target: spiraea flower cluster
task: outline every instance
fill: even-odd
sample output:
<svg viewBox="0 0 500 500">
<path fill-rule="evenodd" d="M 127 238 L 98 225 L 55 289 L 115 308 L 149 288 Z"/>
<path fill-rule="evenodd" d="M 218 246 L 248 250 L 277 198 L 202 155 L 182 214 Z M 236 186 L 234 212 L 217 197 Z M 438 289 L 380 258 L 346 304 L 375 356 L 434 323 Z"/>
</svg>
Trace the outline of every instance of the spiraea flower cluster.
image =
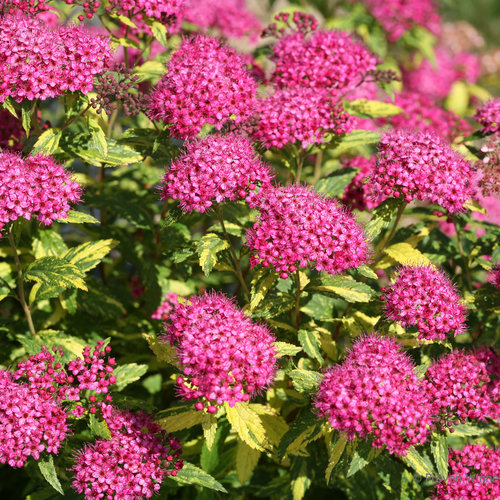
<svg viewBox="0 0 500 500">
<path fill-rule="evenodd" d="M 218 406 L 226 402 L 231 406 L 239 402 L 247 401 L 270 385 L 274 378 L 276 359 L 272 342 L 276 339 L 266 326 L 254 323 L 224 295 L 220 293 L 206 293 L 202 296 L 192 296 L 185 303 L 176 305 L 175 310 L 171 312 L 165 324 L 166 331 L 165 338 L 175 349 L 183 374 L 177 378 L 178 393 L 182 398 L 193 402 L 197 410 L 205 409 L 210 413 L 215 413 Z"/>
<path fill-rule="evenodd" d="M 347 168 L 355 168 L 360 169 L 351 182 L 346 188 L 342 198 L 342 203 L 350 209 L 365 210 L 370 210 L 379 204 L 374 202 L 371 192 L 371 186 L 367 181 L 376 168 L 376 157 L 373 155 L 368 158 L 362 156 L 358 156 L 342 160 L 343 166 Z"/>
<path fill-rule="evenodd" d="M 257 101 L 255 105 L 256 114 L 254 118 L 255 123 L 252 132 L 253 139 L 261 143 L 267 148 L 274 147 L 280 149 L 288 145 L 298 144 L 305 148 L 311 145 L 323 143 L 326 134 L 340 135 L 351 132 L 353 128 L 353 119 L 343 109 L 342 105 L 336 103 L 332 96 L 328 91 L 317 89 L 297 87 L 278 90 L 271 95 Z"/>
<path fill-rule="evenodd" d="M 76 456 L 76 463 L 72 469 L 74 476 L 72 487 L 80 494 L 84 493 L 86 499 L 93 500 L 105 498 L 130 499 L 150 498 L 158 492 L 165 477 L 177 475 L 184 463 L 179 458 L 182 453 L 180 442 L 154 423 L 149 415 L 143 413 L 135 414 L 114 410 L 106 419 L 111 436 L 109 440 L 100 439 L 79 451 Z"/>
<path fill-rule="evenodd" d="M 244 199 L 253 206 L 257 190 L 270 185 L 271 175 L 269 167 L 258 157 L 249 140 L 236 134 L 227 134 L 223 135 L 210 135 L 204 138 L 188 142 L 186 151 L 179 157 L 173 161 L 163 179 L 165 184 L 162 190 L 162 198 L 180 200 L 180 204 L 183 210 L 190 212 L 194 210 L 203 212 L 210 208 L 214 203 Z"/>
<path fill-rule="evenodd" d="M 124 15 L 130 18 L 136 18 L 140 20 L 144 16 L 162 21 L 167 24 L 177 18 L 182 16 L 185 6 L 185 0 L 110 0 L 108 10 L 115 12 L 120 15 Z"/>
<path fill-rule="evenodd" d="M 481 153 L 484 155 L 482 161 L 478 161 L 476 164 L 480 172 L 481 176 L 479 183 L 483 196 L 487 197 L 491 195 L 500 195 L 500 136 L 491 136 L 488 140 L 481 148 Z"/>
<path fill-rule="evenodd" d="M 111 59 L 111 51 L 109 39 L 105 37 L 96 35 L 78 26 L 67 26 L 50 29 L 41 21 L 35 18 L 13 15 L 0 18 L 0 64 L 3 68 L 2 73 L 3 83 L 0 87 L 0 103 L 10 96 L 17 101 L 39 99 L 43 100 L 61 95 L 65 91 L 89 93 L 92 89 L 94 76 L 105 70 Z"/>
<path fill-rule="evenodd" d="M 500 288 L 500 263 L 496 263 L 492 269 L 488 276 L 488 282 L 490 283 L 497 288 Z"/>
<path fill-rule="evenodd" d="M 317 89 L 326 89 L 333 93 L 344 93 L 360 84 L 368 73 L 375 70 L 379 61 L 376 56 L 360 43 L 354 40 L 350 34 L 338 31 L 316 30 L 317 24 L 316 20 L 307 14 L 296 12 L 292 15 L 297 28 L 286 35 L 282 33 L 277 42 L 273 45 L 271 59 L 276 65 L 270 80 L 279 88 L 288 87 L 305 87 Z M 280 16 L 280 20 L 289 21 L 286 14 Z"/>
<path fill-rule="evenodd" d="M 7 464 L 12 467 L 21 468 L 30 456 L 38 461 L 41 453 L 50 453 L 57 454 L 69 431 L 66 414 L 58 405 L 54 399 L 47 397 L 34 386 L 29 384 L 14 381 L 10 373 L 0 370 L 0 392 L 2 396 L 0 400 L 0 464 Z"/>
<path fill-rule="evenodd" d="M 382 338 L 375 334 L 371 334 L 356 341 L 342 365 L 337 365 L 327 370 L 317 392 L 314 402 L 318 415 L 328 420 L 332 428 L 346 433 L 351 440 L 357 437 L 373 439 L 373 446 L 380 448 L 385 446 L 390 454 L 404 455 L 410 446 L 420 444 L 426 441 L 429 433 L 430 420 L 430 409 L 410 357 L 403 352 L 395 341 L 389 338 Z"/>
<path fill-rule="evenodd" d="M 384 288 L 385 313 L 388 318 L 401 324 L 403 328 L 414 326 L 418 329 L 418 338 L 430 340 L 434 339 L 445 340 L 447 335 L 454 334 L 455 336 L 464 332 L 465 326 L 465 309 L 461 302 L 461 298 L 456 289 L 444 272 L 432 266 L 420 265 L 401 267 L 397 272 L 397 278 L 388 288 Z"/>
<path fill-rule="evenodd" d="M 219 130 L 229 121 L 240 123 L 249 117 L 252 111 L 252 105 L 256 90 L 256 83 L 252 78 L 245 66 L 243 58 L 230 48 L 213 38 L 201 35 L 192 38 L 185 39 L 168 63 L 168 72 L 160 81 L 153 91 L 150 104 L 150 117 L 156 120 L 162 120 L 171 126 L 171 131 L 176 137 L 186 138 L 196 136 L 205 124 L 214 125 Z"/>
<path fill-rule="evenodd" d="M 495 99 L 492 99 L 486 102 L 478 108 L 474 117 L 481 125 L 481 132 L 484 134 L 489 134 L 500 135 L 500 97 Z"/>
<path fill-rule="evenodd" d="M 258 202 L 259 219 L 247 233 L 247 244 L 253 253 L 249 261 L 253 267 L 259 264 L 265 267 L 273 266 L 283 279 L 298 268 L 310 265 L 317 270 L 335 274 L 350 268 L 355 268 L 367 262 L 369 255 L 368 245 L 362 228 L 351 214 L 332 199 L 326 198 L 300 185 L 266 190 Z"/>
<path fill-rule="evenodd" d="M 17 11 L 20 11 L 30 15 L 38 15 L 42 17 L 48 13 L 53 14 L 54 11 L 49 7 L 52 0 L 3 0 L 0 4 L 0 13 L 6 13 L 13 14 Z M 101 5 L 100 1 L 94 0 L 63 0 L 68 5 L 78 5 L 82 7 L 85 15 L 79 15 L 78 19 L 83 22 L 85 18 L 92 19 Z"/>
<path fill-rule="evenodd" d="M 433 420 L 438 427 L 445 428 L 465 422 L 469 419 L 475 420 L 496 419 L 500 417 L 500 402 L 497 377 L 488 368 L 489 358 L 483 354 L 456 350 L 441 357 L 428 368 L 425 376 L 424 385 L 428 398 L 431 403 Z"/>
<path fill-rule="evenodd" d="M 451 213 L 463 211 L 464 204 L 474 196 L 476 187 L 471 180 L 475 178 L 472 166 L 459 153 L 452 150 L 446 141 L 433 132 L 419 132 L 413 133 L 402 130 L 392 130 L 383 135 L 378 147 L 378 166 L 371 178 L 375 199 L 379 200 L 389 196 L 401 197 L 404 201 L 409 202 L 415 199 L 422 200 L 427 200 L 442 206 Z"/>
<path fill-rule="evenodd" d="M 179 302 L 178 297 L 179 297 L 176 293 L 170 292 L 165 295 L 165 299 L 151 316 L 152 319 L 163 320 L 163 321 L 167 320 L 169 314 L 173 311 L 175 307 Z"/>
<path fill-rule="evenodd" d="M 382 2 L 375 0 L 362 0 L 363 3 L 387 33 L 388 41 L 395 42 L 415 25 L 424 27 L 432 33 L 436 35 L 440 33 L 441 27 L 440 18 L 433 0 L 390 0 Z"/>
<path fill-rule="evenodd" d="M 40 155 L 23 158 L 14 153 L 0 152 L 0 230 L 7 224 L 20 218 L 30 220 L 33 216 L 46 225 L 50 225 L 54 220 L 66 218 L 71 203 L 76 203 L 80 201 L 80 188 L 79 184 L 71 180 L 71 174 L 55 162 L 52 157 Z"/>
<path fill-rule="evenodd" d="M 463 450 L 456 450 L 450 449 L 448 462 L 449 466 L 448 477 L 435 486 L 433 500 L 468 499 L 494 500 L 500 497 L 500 481 L 498 481 L 498 472 L 500 468 L 500 450 L 489 448 L 483 444 L 466 444 Z"/>
</svg>

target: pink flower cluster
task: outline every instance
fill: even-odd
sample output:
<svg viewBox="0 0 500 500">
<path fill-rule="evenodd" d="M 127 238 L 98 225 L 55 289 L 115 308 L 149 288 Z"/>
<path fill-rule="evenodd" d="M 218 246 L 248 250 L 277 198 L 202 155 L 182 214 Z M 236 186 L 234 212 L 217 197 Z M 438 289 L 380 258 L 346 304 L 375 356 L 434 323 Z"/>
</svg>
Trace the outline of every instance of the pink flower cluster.
<svg viewBox="0 0 500 500">
<path fill-rule="evenodd" d="M 500 195 L 500 136 L 491 136 L 481 148 L 481 151 L 484 155 L 482 161 L 478 161 L 476 164 L 481 174 L 481 178 L 479 183 L 484 197 L 490 197 L 494 200 L 498 200 L 498 196 Z"/>
<path fill-rule="evenodd" d="M 404 91 L 395 95 L 394 104 L 402 108 L 404 112 L 384 119 L 377 120 L 382 127 L 385 123 L 389 123 L 392 127 L 402 129 L 414 129 L 439 135 L 451 143 L 459 136 L 465 136 L 472 132 L 471 126 L 452 111 L 444 109 L 426 96 L 416 92 Z"/>
<path fill-rule="evenodd" d="M 30 455 L 37 461 L 43 452 L 57 454 L 69 430 L 66 418 L 66 414 L 53 399 L 44 397 L 34 386 L 23 383 L 16 383 L 8 372 L 0 370 L 0 392 L 2 396 L 0 400 L 0 464 L 7 464 L 12 467 L 22 468 Z"/>
<path fill-rule="evenodd" d="M 46 225 L 50 225 L 54 220 L 66 218 L 70 207 L 70 203 L 76 203 L 80 201 L 80 186 L 75 182 L 71 181 L 71 174 L 60 165 L 56 164 L 52 158 L 40 155 L 23 158 L 16 154 L 7 152 L 0 152 L 0 230 L 8 223 L 22 217 L 28 220 L 35 215 L 38 220 Z"/>
<path fill-rule="evenodd" d="M 351 209 L 356 209 L 361 211 L 366 210 L 370 210 L 378 205 L 373 199 L 370 183 L 366 181 L 376 169 L 376 156 L 373 155 L 368 158 L 360 156 L 342 160 L 343 167 L 355 168 L 359 169 L 359 171 L 345 190 L 341 202 Z"/>
<path fill-rule="evenodd" d="M 464 332 L 465 326 L 465 308 L 461 303 L 461 299 L 455 287 L 442 271 L 432 266 L 420 265 L 401 267 L 398 271 L 396 281 L 387 288 L 384 288 L 385 314 L 390 320 L 399 322 L 403 328 L 414 325 L 418 330 L 420 339 L 434 339 L 445 340 L 447 335 L 453 332 L 455 336 Z"/>
<path fill-rule="evenodd" d="M 37 15 L 45 20 L 49 17 L 57 17 L 54 11 L 50 8 L 49 3 L 52 0 L 2 0 L 0 3 L 0 15 L 2 12 L 6 13 L 13 14 L 17 11 L 20 11 L 30 15 Z M 86 18 L 91 20 L 101 5 L 100 1 L 92 0 L 63 0 L 68 5 L 79 5 L 83 8 L 85 15 L 79 15 L 78 18 L 81 22 Z"/>
<path fill-rule="evenodd" d="M 94 76 L 104 71 L 112 59 L 109 38 L 95 35 L 80 27 L 68 26 L 51 29 L 35 18 L 14 15 L 0 18 L 0 64 L 3 81 L 0 87 L 0 103 L 10 96 L 17 101 L 39 99 L 43 100 L 61 95 L 65 91 L 89 93 L 92 89 Z"/>
<path fill-rule="evenodd" d="M 402 197 L 407 203 L 415 199 L 429 201 L 440 205 L 451 213 L 465 210 L 463 206 L 475 193 L 476 188 L 470 180 L 474 178 L 472 166 L 458 153 L 452 150 L 446 141 L 433 132 L 419 132 L 413 133 L 403 130 L 392 130 L 383 135 L 379 144 L 378 166 L 371 179 L 375 199 L 379 201 L 388 196 Z"/>
<path fill-rule="evenodd" d="M 91 445 L 87 445 L 77 453 L 76 462 L 72 469 L 74 476 L 72 487 L 80 494 L 84 493 L 87 500 L 109 499 L 113 498 L 131 500 L 151 497 L 158 492 L 165 477 L 176 476 L 178 471 L 183 468 L 183 462 L 179 458 L 182 452 L 179 441 L 172 436 L 167 434 L 145 414 L 132 414 L 128 412 L 121 412 L 114 410 L 106 420 L 112 437 L 108 440 L 99 439 Z"/>
<path fill-rule="evenodd" d="M 427 396 L 432 405 L 432 416 L 436 424 L 442 428 L 451 427 L 459 423 L 463 423 L 468 419 L 474 419 L 483 420 L 488 418 L 495 419 L 500 418 L 500 405 L 498 371 L 499 356 L 492 353 L 491 357 L 486 353 L 467 353 L 458 349 L 450 353 L 444 355 L 429 367 L 425 376 L 424 385 Z M 496 373 L 488 367 L 490 360 L 495 361 Z"/>
<path fill-rule="evenodd" d="M 165 338 L 176 350 L 183 374 L 177 380 L 179 394 L 183 399 L 196 401 L 194 406 L 198 410 L 206 409 L 209 413 L 215 413 L 218 406 L 227 401 L 231 407 L 236 403 L 248 400 L 267 387 L 274 379 L 276 358 L 272 343 L 275 339 L 266 326 L 254 323 L 243 312 L 236 308 L 233 302 L 221 293 L 206 293 L 202 296 L 192 296 L 184 304 L 178 304 L 170 314 L 165 325 L 166 331 Z"/>
<path fill-rule="evenodd" d="M 0 148 L 10 150 L 17 150 L 21 149 L 20 146 L 21 139 L 25 134 L 23 127 L 22 129 L 21 121 L 17 119 L 7 110 L 0 110 Z"/>
<path fill-rule="evenodd" d="M 430 408 L 415 371 L 410 357 L 403 352 L 395 341 L 389 338 L 382 338 L 375 334 L 371 334 L 356 341 L 342 365 L 337 365 L 327 370 L 313 402 L 320 417 L 328 419 L 332 428 L 347 433 L 350 439 L 358 437 L 373 439 L 373 446 L 379 448 L 386 447 L 390 454 L 404 455 L 410 446 L 420 444 L 426 441 L 429 433 L 430 420 Z"/>
<path fill-rule="evenodd" d="M 255 118 L 255 125 L 251 133 L 254 140 L 260 142 L 268 149 L 272 147 L 280 148 L 298 143 L 305 149 L 310 145 L 319 144 L 323 142 L 325 135 L 329 133 L 339 135 L 351 132 L 353 128 L 353 119 L 343 109 L 342 105 L 336 104 L 331 94 L 326 90 L 298 87 L 278 90 L 268 97 L 258 100 L 255 105 L 256 112 Z"/>
<path fill-rule="evenodd" d="M 448 462 L 449 466 L 448 477 L 435 486 L 433 500 L 450 500 L 454 499 L 469 500 L 477 499 L 486 500 L 495 500 L 500 498 L 500 481 L 498 481 L 498 472 L 500 468 L 500 451 L 480 444 L 466 444 L 463 450 L 456 450 L 450 449 Z"/>
<path fill-rule="evenodd" d="M 316 24 L 306 23 L 305 14 L 296 11 L 292 20 L 298 24 L 298 29 L 280 37 L 273 47 L 270 58 L 275 64 L 275 69 L 270 79 L 278 88 L 289 87 L 305 87 L 317 89 L 326 89 L 332 92 L 344 93 L 360 84 L 368 73 L 375 70 L 379 59 L 360 43 L 354 40 L 350 34 L 338 31 L 315 30 Z M 308 33 L 312 26 L 312 33 Z"/>
<path fill-rule="evenodd" d="M 124 15 L 130 19 L 136 17 L 139 21 L 142 20 L 143 16 L 163 21 L 166 23 L 172 18 L 182 17 L 185 6 L 185 0 L 109 0 L 109 5 L 108 10 L 115 12 L 119 15 Z"/>
<path fill-rule="evenodd" d="M 258 157 L 249 139 L 233 133 L 222 135 L 211 135 L 187 143 L 187 150 L 172 162 L 163 179 L 165 184 L 162 190 L 162 199 L 180 200 L 180 204 L 183 210 L 188 212 L 195 211 L 204 212 L 215 203 L 244 199 L 253 206 L 257 189 L 271 185 L 271 173 L 269 167 Z"/>
<path fill-rule="evenodd" d="M 230 38 L 241 38 L 248 35 L 252 41 L 256 40 L 262 29 L 262 25 L 258 18 L 246 8 L 245 0 L 187 0 L 187 6 L 185 14 L 185 19 L 205 30 L 210 29 L 217 29 L 224 36 Z"/>
<path fill-rule="evenodd" d="M 90 413 L 96 413 L 97 409 L 102 407 L 103 401 L 110 402 L 112 397 L 108 394 L 108 387 L 116 383 L 116 377 L 112 374 L 116 363 L 115 358 L 106 358 L 112 348 L 104 345 L 104 341 L 98 341 L 94 349 L 89 346 L 85 346 L 81 358 L 77 357 L 66 364 L 56 361 L 56 356 L 50 353 L 46 347 L 42 347 L 40 353 L 29 357 L 26 361 L 18 363 L 16 370 L 13 374 L 13 379 L 26 382 L 45 399 L 53 399 L 58 403 L 78 402 L 71 412 L 79 418 L 84 414 L 85 407 L 89 408 Z M 63 354 L 62 348 L 53 348 L 54 353 L 62 358 Z"/>
<path fill-rule="evenodd" d="M 185 138 L 196 136 L 205 124 L 214 125 L 219 131 L 225 123 L 233 120 L 238 124 L 250 116 L 256 91 L 256 83 L 245 67 L 243 58 L 232 49 L 223 45 L 216 39 L 200 35 L 190 39 L 185 39 L 168 63 L 168 72 L 160 81 L 153 91 L 150 104 L 150 115 L 152 119 L 162 120 L 171 126 L 172 133 L 178 137 Z"/>
<path fill-rule="evenodd" d="M 488 280 L 491 284 L 497 288 L 500 288 L 500 263 L 497 262 L 492 269 L 488 276 Z"/>
<path fill-rule="evenodd" d="M 334 274 L 362 265 L 368 260 L 369 251 L 363 230 L 351 214 L 340 206 L 336 200 L 324 197 L 300 185 L 295 185 L 276 189 L 266 190 L 258 203 L 259 219 L 247 233 L 247 244 L 253 252 L 250 261 L 252 267 L 260 264 L 265 267 L 273 266 L 283 279 L 300 267 L 305 267 L 312 262 L 316 270 Z"/>
<path fill-rule="evenodd" d="M 489 134 L 500 135 L 500 98 L 496 98 L 488 101 L 483 104 L 478 108 L 474 117 L 482 126 L 481 131 L 484 134 Z"/>
<path fill-rule="evenodd" d="M 170 292 L 165 295 L 165 299 L 151 316 L 152 319 L 162 320 L 164 321 L 168 319 L 168 317 L 178 303 L 178 297 L 179 297 L 176 293 Z"/>
</svg>

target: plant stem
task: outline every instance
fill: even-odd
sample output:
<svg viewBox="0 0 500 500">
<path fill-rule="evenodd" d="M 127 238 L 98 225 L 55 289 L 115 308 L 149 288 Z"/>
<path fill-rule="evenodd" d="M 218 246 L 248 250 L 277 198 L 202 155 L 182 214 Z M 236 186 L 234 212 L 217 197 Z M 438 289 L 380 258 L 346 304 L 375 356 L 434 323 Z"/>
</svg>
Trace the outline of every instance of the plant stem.
<svg viewBox="0 0 500 500">
<path fill-rule="evenodd" d="M 454 217 L 453 222 L 456 233 L 459 252 L 463 262 L 463 272 L 465 276 L 469 290 L 469 291 L 473 292 L 472 282 L 469 269 L 468 262 L 466 258 L 461 239 L 461 230 Z"/>
<path fill-rule="evenodd" d="M 296 299 L 295 310 L 296 322 L 297 330 L 299 330 L 301 321 L 300 308 L 300 299 L 301 291 L 300 274 L 299 269 L 297 269 L 296 272 L 296 282 L 297 286 Z"/>
<path fill-rule="evenodd" d="M 319 180 L 321 176 L 321 170 L 323 158 L 323 150 L 319 150 L 316 156 L 315 164 L 314 169 L 314 174 L 312 184 L 315 185 Z"/>
<path fill-rule="evenodd" d="M 227 232 L 224 222 L 222 205 L 218 204 L 217 207 L 216 212 L 224 234 L 225 238 L 229 245 L 231 254 L 235 265 L 237 275 L 241 285 L 246 295 L 249 296 L 249 291 L 245 281 L 242 273 L 239 259 L 237 257 L 235 250 Z"/>
<path fill-rule="evenodd" d="M 27 320 L 29 329 L 32 335 L 33 336 L 37 336 L 36 331 L 33 322 L 29 306 L 27 305 L 25 297 L 24 282 L 24 278 L 22 268 L 12 232 L 12 226 L 10 226 L 8 230 L 8 239 L 11 247 L 13 251 L 13 254 L 17 270 L 17 274 L 18 290 L 19 299 Z"/>
<path fill-rule="evenodd" d="M 387 237 L 382 240 L 377 246 L 374 259 L 376 263 L 379 259 L 383 251 L 387 246 L 390 242 L 395 234 L 399 223 L 401 219 L 405 209 L 408 203 L 402 203 L 399 207 L 392 228 Z"/>
<path fill-rule="evenodd" d="M 69 120 L 61 127 L 61 131 L 63 130 L 73 123 L 79 118 L 82 116 L 90 109 L 91 105 L 92 104 L 88 104 L 86 107 L 75 116 Z"/>
<path fill-rule="evenodd" d="M 297 167 L 295 179 L 296 184 L 300 183 L 303 167 L 304 162 L 304 158 L 302 152 L 299 152 L 295 158 Z"/>
<path fill-rule="evenodd" d="M 353 305 L 353 303 L 349 303 L 346 307 L 334 332 L 333 337 L 332 337 L 334 341 L 337 340 L 342 324 L 342 322 L 341 320 L 345 317 L 352 307 Z"/>
</svg>

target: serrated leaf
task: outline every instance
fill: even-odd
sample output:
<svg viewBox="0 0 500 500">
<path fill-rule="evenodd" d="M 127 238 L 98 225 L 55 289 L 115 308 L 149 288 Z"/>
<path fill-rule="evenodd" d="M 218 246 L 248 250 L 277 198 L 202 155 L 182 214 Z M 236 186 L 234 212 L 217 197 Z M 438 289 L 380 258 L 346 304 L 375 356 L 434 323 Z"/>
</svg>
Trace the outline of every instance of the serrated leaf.
<svg viewBox="0 0 500 500">
<path fill-rule="evenodd" d="M 118 16 L 113 15 L 112 17 L 115 17 L 121 22 L 127 26 L 131 27 L 132 28 L 137 29 L 137 27 L 133 21 L 128 17 L 124 15 L 116 15 Z"/>
<path fill-rule="evenodd" d="M 250 302 L 250 310 L 253 311 L 261 302 L 265 297 L 275 282 L 278 278 L 278 274 L 274 270 L 264 268 L 260 268 L 255 274 L 253 278 L 251 283 Z"/>
<path fill-rule="evenodd" d="M 31 109 L 27 105 L 31 104 L 25 100 L 26 104 L 23 103 L 21 110 L 21 119 L 22 125 L 26 135 L 26 137 L 29 137 L 31 128 Z"/>
<path fill-rule="evenodd" d="M 466 437 L 471 436 L 479 436 L 488 434 L 494 431 L 489 427 L 481 427 L 472 425 L 464 424 L 453 425 L 454 432 L 453 433 L 454 436 Z"/>
<path fill-rule="evenodd" d="M 448 477 L 448 448 L 447 439 L 444 434 L 433 434 L 431 442 L 431 449 L 434 460 L 438 473 L 442 477 Z"/>
<path fill-rule="evenodd" d="M 295 421 L 291 423 L 289 430 L 283 436 L 279 443 L 278 454 L 279 460 L 283 459 L 287 455 L 291 455 L 308 456 L 306 449 L 307 444 L 318 438 L 322 433 L 322 425 L 318 418 L 308 410 L 301 410 Z"/>
<path fill-rule="evenodd" d="M 42 457 L 37 461 L 37 463 L 41 473 L 46 480 L 56 491 L 62 495 L 64 495 L 64 492 L 59 480 L 54 464 L 52 454 L 48 458 Z"/>
<path fill-rule="evenodd" d="M 153 35 L 163 47 L 167 47 L 168 42 L 167 41 L 167 30 L 165 25 L 157 21 L 153 21 L 152 25 L 151 23 L 151 28 Z"/>
<path fill-rule="evenodd" d="M 195 410 L 192 406 L 180 406 L 167 409 L 162 411 L 157 414 L 157 422 L 162 428 L 168 432 L 174 432 L 185 429 L 201 424 L 203 417 L 203 412 Z"/>
<path fill-rule="evenodd" d="M 62 219 L 58 219 L 57 223 L 58 222 L 63 223 L 69 223 L 78 224 L 83 223 L 100 224 L 100 221 L 89 214 L 73 210 L 69 210 L 66 218 Z"/>
<path fill-rule="evenodd" d="M 77 146 L 65 145 L 65 150 L 67 149 L 69 153 L 77 157 L 84 162 L 88 163 L 95 166 L 111 166 L 125 165 L 139 162 L 143 159 L 142 155 L 127 145 L 119 143 L 116 140 L 106 137 L 107 149 L 107 154 L 103 155 L 96 149 L 92 147 L 92 139 L 87 144 L 82 146 L 78 145 Z"/>
<path fill-rule="evenodd" d="M 248 403 L 238 403 L 231 407 L 225 401 L 226 414 L 227 418 L 233 429 L 244 442 L 252 448 L 257 450 L 264 451 L 268 445 L 264 428 L 258 414 L 252 410 Z"/>
<path fill-rule="evenodd" d="M 322 365 L 324 361 L 321 354 L 320 345 L 320 337 L 318 333 L 313 331 L 301 329 L 298 333 L 298 339 L 302 346 L 304 351 L 312 358 L 315 359 Z"/>
<path fill-rule="evenodd" d="M 280 358 L 286 356 L 293 356 L 302 350 L 302 348 L 289 343 L 277 341 L 278 342 L 273 342 L 272 346 L 274 347 L 275 353 L 276 358 Z"/>
<path fill-rule="evenodd" d="M 250 404 L 250 408 L 258 414 L 265 430 L 267 441 L 271 444 L 278 447 L 284 434 L 288 431 L 289 427 L 285 420 L 275 410 L 269 406 L 255 403 Z"/>
<path fill-rule="evenodd" d="M 397 115 L 403 112 L 403 109 L 393 104 L 379 101 L 363 99 L 358 99 L 351 101 L 344 101 L 344 108 L 349 114 L 362 117 L 375 118 L 391 116 Z"/>
<path fill-rule="evenodd" d="M 105 239 L 107 240 L 102 240 L 86 242 L 76 247 L 70 248 L 60 257 L 75 265 L 81 272 L 86 272 L 97 266 L 99 263 L 119 242 L 112 239 Z"/>
<path fill-rule="evenodd" d="M 419 452 L 412 445 L 407 451 L 406 455 L 401 457 L 402 461 L 409 466 L 415 470 L 419 475 L 424 477 L 428 474 L 433 476 L 437 474 L 436 473 L 432 465 L 428 459 L 419 454 Z"/>
<path fill-rule="evenodd" d="M 329 484 L 332 472 L 335 467 L 339 461 L 345 449 L 347 443 L 348 437 L 346 433 L 341 433 L 339 437 L 332 448 L 329 457 L 328 464 L 327 468 L 325 472 L 325 478 L 327 485 Z"/>
<path fill-rule="evenodd" d="M 217 262 L 217 253 L 229 247 L 228 241 L 220 238 L 216 233 L 209 233 L 204 235 L 199 242 L 197 250 L 199 257 L 199 263 L 205 275 L 208 276 Z"/>
<path fill-rule="evenodd" d="M 405 266 L 410 265 L 422 265 L 431 264 L 431 261 L 423 254 L 417 249 L 412 247 L 409 243 L 401 242 L 402 243 L 397 243 L 390 246 L 384 250 L 384 253 L 397 262 Z"/>
<path fill-rule="evenodd" d="M 107 440 L 111 439 L 111 434 L 108 426 L 105 420 L 99 420 L 95 414 L 90 414 L 89 423 L 89 427 L 92 433 L 96 436 Z"/>
<path fill-rule="evenodd" d="M 51 128 L 42 133 L 38 138 L 33 147 L 31 154 L 34 155 L 41 153 L 48 155 L 54 154 L 58 149 L 60 140 L 62 136 L 62 130 L 55 128 Z"/>
<path fill-rule="evenodd" d="M 207 413 L 204 414 L 201 422 L 204 436 L 206 445 L 208 450 L 211 451 L 212 447 L 214 443 L 217 429 L 217 418 L 211 414 Z"/>
<path fill-rule="evenodd" d="M 148 369 L 148 365 L 133 363 L 121 365 L 114 369 L 113 374 L 116 378 L 116 383 L 115 390 L 120 391 L 125 387 L 130 384 L 138 380 L 146 373 Z"/>
<path fill-rule="evenodd" d="M 91 136 L 91 142 L 89 143 L 90 147 L 95 148 L 98 152 L 103 158 L 107 157 L 108 153 L 108 145 L 106 135 L 96 120 L 89 118 L 89 128 Z"/>
<path fill-rule="evenodd" d="M 236 470 L 239 481 L 243 486 L 251 476 L 253 471 L 257 465 L 262 452 L 251 447 L 243 441 L 239 439 L 237 444 L 236 459 Z"/>
<path fill-rule="evenodd" d="M 294 369 L 287 374 L 292 378 L 292 382 L 293 386 L 297 391 L 302 392 L 309 392 L 314 390 L 318 387 L 321 377 L 320 373 L 311 370 L 299 369 Z"/>
<path fill-rule="evenodd" d="M 323 194 L 329 197 L 340 197 L 344 192 L 346 188 L 352 181 L 358 172 L 355 168 L 343 168 L 326 177 L 321 179 L 315 184 L 315 189 L 318 193 Z"/>
<path fill-rule="evenodd" d="M 34 281 L 43 285 L 50 285 L 59 286 L 65 288 L 70 288 L 75 287 L 86 291 L 87 289 L 84 280 L 84 274 L 77 266 L 57 257 L 45 257 L 37 259 L 28 266 L 25 273 L 25 280 L 29 280 Z"/>
<path fill-rule="evenodd" d="M 176 476 L 170 476 L 168 477 L 182 484 L 193 485 L 197 485 L 218 491 L 225 493 L 228 491 L 215 479 L 211 475 L 199 468 L 188 462 L 184 462 L 183 468 L 179 471 Z"/>
<path fill-rule="evenodd" d="M 348 477 L 352 476 L 362 469 L 376 457 L 381 451 L 381 449 L 374 448 L 368 441 L 361 441 L 356 447 L 348 469 L 347 476 Z"/>
<path fill-rule="evenodd" d="M 345 135 L 342 139 L 340 143 L 335 149 L 336 153 L 344 152 L 352 148 L 356 149 L 361 146 L 378 143 L 380 139 L 381 134 L 378 132 L 366 130 L 355 130 L 350 133 Z"/>
<path fill-rule="evenodd" d="M 167 343 L 161 342 L 153 335 L 144 333 L 142 335 L 148 343 L 150 348 L 153 352 L 159 361 L 164 361 L 171 364 L 176 364 L 176 352 L 174 347 Z"/>
<path fill-rule="evenodd" d="M 377 280 L 378 278 L 377 274 L 368 266 L 366 265 L 362 265 L 355 269 L 361 274 L 361 275 L 367 278 L 369 278 Z"/>
<path fill-rule="evenodd" d="M 32 244 L 35 257 L 37 259 L 44 257 L 56 257 L 60 256 L 67 250 L 67 246 L 60 234 L 53 230 L 48 229 L 39 231 L 38 235 L 33 240 Z"/>
<path fill-rule="evenodd" d="M 369 302 L 376 292 L 369 286 L 364 283 L 359 282 L 345 278 L 332 278 L 329 276 L 321 279 L 322 285 L 314 286 L 312 288 L 321 292 L 325 292 L 332 293 L 342 298 L 348 302 Z"/>
<path fill-rule="evenodd" d="M 17 120 L 18 118 L 16 110 L 13 105 L 13 102 L 10 97 L 9 97 L 5 99 L 5 100 L 2 104 L 2 108 L 10 112 L 10 114 L 14 116 Z"/>
<path fill-rule="evenodd" d="M 401 201 L 394 198 L 388 198 L 374 209 L 372 212 L 372 217 L 365 226 L 365 231 L 369 238 L 373 240 L 384 228 L 388 227 L 393 219 L 394 213 L 401 203 Z"/>
<path fill-rule="evenodd" d="M 300 462 L 298 469 L 294 467 L 292 483 L 291 482 L 292 496 L 293 500 L 302 500 L 307 490 L 311 484 L 311 479 L 307 473 L 307 463 L 303 458 Z"/>
</svg>

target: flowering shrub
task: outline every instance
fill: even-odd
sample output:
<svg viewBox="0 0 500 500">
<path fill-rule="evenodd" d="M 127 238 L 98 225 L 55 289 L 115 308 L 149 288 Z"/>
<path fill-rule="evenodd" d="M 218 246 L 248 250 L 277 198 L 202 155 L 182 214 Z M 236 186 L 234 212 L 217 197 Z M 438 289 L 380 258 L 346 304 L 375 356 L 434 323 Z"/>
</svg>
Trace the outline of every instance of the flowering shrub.
<svg viewBox="0 0 500 500">
<path fill-rule="evenodd" d="M 464 20 L 456 22 L 463 0 L 439 10 L 432 0 L 258 2 L 241 0 L 0 0 L 0 496 L 7 499 L 42 500 L 59 496 L 78 499 L 263 498 L 278 500 L 396 498 L 498 498 L 498 447 L 500 435 L 500 149 L 498 109 L 500 83 L 490 29 L 480 33 Z M 496 21 L 481 10 L 481 24 Z"/>
</svg>

